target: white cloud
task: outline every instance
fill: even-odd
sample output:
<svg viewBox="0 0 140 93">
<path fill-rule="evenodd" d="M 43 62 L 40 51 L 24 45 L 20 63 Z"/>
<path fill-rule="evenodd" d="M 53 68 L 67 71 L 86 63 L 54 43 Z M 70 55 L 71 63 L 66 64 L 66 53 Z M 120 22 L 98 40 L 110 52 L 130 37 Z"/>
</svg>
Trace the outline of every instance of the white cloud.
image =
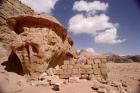
<svg viewBox="0 0 140 93">
<path fill-rule="evenodd" d="M 69 31 L 70 31 L 76 34 L 85 33 L 91 34 L 92 35 L 96 35 L 96 33 L 109 28 L 112 28 L 115 24 L 110 23 L 109 21 L 109 17 L 104 14 L 92 16 L 85 16 L 82 14 L 78 14 L 74 16 L 69 20 Z"/>
<path fill-rule="evenodd" d="M 112 44 L 121 43 L 125 41 L 125 40 L 118 39 L 117 32 L 117 28 L 116 24 L 118 24 L 119 23 L 114 23 L 110 22 L 110 17 L 105 14 L 104 11 L 106 11 L 109 6 L 108 7 L 108 3 L 105 3 L 98 1 L 89 2 L 85 1 L 76 1 L 73 6 L 73 10 L 75 10 L 79 12 L 80 13 L 78 13 L 70 19 L 68 25 L 68 29 L 69 31 L 74 33 L 75 34 L 79 34 L 84 33 L 92 35 L 95 39 L 96 44 L 97 43 L 101 43 Z M 97 12 L 98 10 L 98 14 Z M 81 12 L 82 11 L 84 12 Z"/>
<path fill-rule="evenodd" d="M 81 49 L 79 49 L 75 51 L 77 51 L 79 54 L 80 50 Z"/>
<path fill-rule="evenodd" d="M 44 13 L 42 12 L 49 13 L 49 15 L 52 11 L 53 8 L 54 10 L 55 5 L 58 0 L 20 0 L 21 2 L 30 7 L 36 12 L 39 13 Z"/>
<path fill-rule="evenodd" d="M 91 3 L 81 0 L 83 1 L 76 1 L 73 6 L 73 10 L 80 11 L 87 11 L 85 12 L 93 11 L 94 12 L 98 10 L 101 11 L 106 11 L 108 7 L 108 3 L 102 3 L 99 1 L 89 2 Z"/>
<path fill-rule="evenodd" d="M 93 49 L 95 48 L 90 48 L 92 47 L 84 49 L 88 52 L 87 55 L 99 55 L 99 53 L 98 53 Z"/>
<path fill-rule="evenodd" d="M 117 38 L 117 29 L 115 28 L 111 28 L 109 29 L 104 32 L 99 33 L 95 38 L 95 42 L 99 43 L 103 43 L 112 44 L 121 43 L 125 41 L 125 39 L 122 40 L 118 39 Z"/>
<path fill-rule="evenodd" d="M 77 52 L 83 55 L 89 56 L 94 55 L 99 55 L 99 53 L 98 53 L 94 50 L 95 49 L 90 47 L 88 48 L 78 49 Z"/>
<path fill-rule="evenodd" d="M 97 54 L 93 48 L 87 48 L 86 51 L 91 52 L 89 53 Z"/>
</svg>

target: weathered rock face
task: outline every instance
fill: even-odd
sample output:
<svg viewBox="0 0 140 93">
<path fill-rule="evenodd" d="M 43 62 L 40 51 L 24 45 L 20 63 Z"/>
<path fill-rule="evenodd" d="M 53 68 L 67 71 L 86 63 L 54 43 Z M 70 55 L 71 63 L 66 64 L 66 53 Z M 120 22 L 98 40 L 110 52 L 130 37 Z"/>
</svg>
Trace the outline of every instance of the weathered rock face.
<svg viewBox="0 0 140 93">
<path fill-rule="evenodd" d="M 23 14 L 32 14 L 33 12 L 31 9 L 23 4 L 18 0 L 0 0 L 0 40 L 1 46 L 6 45 L 7 47 L 6 51 L 5 52 L 0 50 L 1 53 L 6 53 L 10 51 L 9 49 L 11 48 L 9 46 L 14 42 L 12 41 L 18 40 L 19 37 L 17 36 L 15 32 L 8 28 L 6 21 L 7 18 L 11 16 Z M 5 57 L 8 56 L 7 54 Z"/>
<path fill-rule="evenodd" d="M 0 28 L 3 30 L 0 30 L 1 33 L 7 30 L 6 28 L 5 30 L 3 29 L 7 27 L 4 26 L 8 23 L 6 23 L 6 19 L 12 16 L 18 15 L 29 14 L 33 14 L 33 11 L 28 7 L 23 4 L 18 0 L 1 0 L 0 3 L 0 26 L 3 26 L 1 27 Z"/>
<path fill-rule="evenodd" d="M 18 0 L 0 0 L 0 16 L 6 18 L 8 17 L 17 15 L 22 14 L 31 14 L 34 12 L 31 10 L 32 9 L 28 7 L 23 4 Z"/>
<path fill-rule="evenodd" d="M 72 40 L 69 40 L 68 36 L 67 38 L 67 33 L 65 29 L 63 28 L 61 24 L 60 24 L 56 21 L 47 18 L 50 18 L 55 19 L 51 17 L 47 15 L 46 15 L 42 17 L 42 15 L 29 15 L 27 16 L 23 15 L 25 16 L 20 16 L 14 17 L 7 19 L 7 22 L 10 29 L 15 31 L 17 36 L 18 36 L 18 40 L 13 41 L 12 45 L 11 43 L 12 49 L 12 54 L 14 54 L 15 55 L 11 55 L 10 58 L 14 58 L 15 60 L 15 56 L 16 54 L 22 66 L 23 72 L 23 73 L 31 75 L 33 78 L 46 71 L 48 67 L 54 67 L 57 65 L 63 65 L 64 58 L 65 59 L 66 59 L 70 56 L 72 57 L 76 57 L 76 52 L 72 46 Z M 11 63 L 12 63 L 10 59 L 9 61 Z"/>
<path fill-rule="evenodd" d="M 53 30 L 53 31 L 63 39 L 63 41 L 66 39 L 67 33 L 65 28 L 53 17 L 49 16 L 45 14 L 37 14 L 35 15 L 28 15 L 14 16 L 15 17 L 8 18 L 7 22 L 9 26 L 9 28 L 13 30 L 18 34 L 19 34 L 25 31 L 23 28 L 24 27 L 28 27 L 28 28 L 32 27 L 36 28 L 38 27 L 42 28 L 46 27 Z"/>
<path fill-rule="evenodd" d="M 45 71 L 49 67 L 54 67 L 54 66 L 63 64 L 63 60 L 68 58 L 66 57 L 71 56 L 76 56 L 76 52 L 75 51 L 72 47 L 73 41 L 69 38 L 67 37 L 67 33 L 64 27 L 54 18 L 50 16 L 42 14 L 40 15 L 32 15 L 33 11 L 28 7 L 23 4 L 18 0 L 1 0 L 0 5 L 0 39 L 1 45 L 6 45 L 10 47 L 12 51 L 9 57 L 9 63 L 8 70 L 17 72 L 19 74 L 28 74 L 34 76 L 38 76 L 33 74 L 38 74 Z"/>
</svg>

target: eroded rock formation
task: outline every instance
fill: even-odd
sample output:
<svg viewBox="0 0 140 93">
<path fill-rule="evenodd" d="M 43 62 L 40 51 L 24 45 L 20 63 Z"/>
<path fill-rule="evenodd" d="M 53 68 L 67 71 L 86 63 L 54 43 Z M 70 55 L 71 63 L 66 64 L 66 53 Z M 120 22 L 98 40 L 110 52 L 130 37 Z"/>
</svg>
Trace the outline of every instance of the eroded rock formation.
<svg viewBox="0 0 140 93">
<path fill-rule="evenodd" d="M 15 31 L 19 38 L 18 40 L 13 41 L 13 44 L 11 44 L 12 48 L 12 55 L 14 59 L 16 54 L 21 63 L 23 71 L 23 73 L 31 75 L 33 77 L 37 76 L 42 73 L 46 71 L 48 67 L 54 67 L 57 65 L 62 65 L 64 60 L 68 58 L 68 56 L 75 57 L 77 56 L 76 52 L 72 46 L 72 40 L 71 40 L 67 37 L 67 33 L 64 27 L 54 18 L 50 16 L 44 14 L 40 14 L 36 15 L 28 15 L 13 17 L 8 18 L 7 21 L 8 25 L 11 30 Z M 9 62 L 11 61 L 10 59 Z"/>
<path fill-rule="evenodd" d="M 18 0 L 0 0 L 0 46 L 3 46 L 3 44 L 5 49 L 6 47 L 6 51 L 5 52 L 1 50 L 0 51 L 0 52 L 9 53 L 7 54 L 3 57 L 7 57 L 8 56 L 10 51 L 11 51 L 10 48 L 11 43 L 19 38 L 17 34 L 16 36 L 16 33 L 10 29 L 9 28 L 7 25 L 6 20 L 7 18 L 12 16 L 24 14 L 33 14 L 33 11 L 28 7 L 23 4 Z"/>
<path fill-rule="evenodd" d="M 6 69 L 9 71 L 14 71 L 18 73 L 19 74 L 23 74 L 25 73 L 33 76 L 37 76 L 38 75 L 33 75 L 34 73 L 38 74 L 45 71 L 49 67 L 56 67 L 54 66 L 63 64 L 63 60 L 68 58 L 67 57 L 69 56 L 76 57 L 76 53 L 74 48 L 72 48 L 73 42 L 70 38 L 67 37 L 67 33 L 65 28 L 53 17 L 46 15 L 43 14 L 39 15 L 33 15 L 33 11 L 28 7 L 23 4 L 18 0 L 2 0 L 0 3 L 0 39 L 1 45 L 5 45 L 9 47 L 10 50 L 6 50 L 9 52 L 12 51 L 10 55 L 9 56 L 9 60 L 8 65 Z"/>
</svg>

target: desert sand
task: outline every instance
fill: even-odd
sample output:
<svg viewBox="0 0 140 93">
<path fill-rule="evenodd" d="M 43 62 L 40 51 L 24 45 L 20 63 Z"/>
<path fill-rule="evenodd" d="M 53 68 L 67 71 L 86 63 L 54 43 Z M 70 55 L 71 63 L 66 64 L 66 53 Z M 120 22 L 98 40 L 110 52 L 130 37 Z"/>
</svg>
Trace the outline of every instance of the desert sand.
<svg viewBox="0 0 140 93">
<path fill-rule="evenodd" d="M 125 83 L 127 85 L 128 89 L 132 91 L 132 93 L 136 93 L 134 92 L 138 89 L 140 89 L 140 87 L 137 86 L 140 84 L 140 63 L 107 63 L 108 71 L 109 71 L 108 76 L 109 74 L 109 79 Z"/>
</svg>

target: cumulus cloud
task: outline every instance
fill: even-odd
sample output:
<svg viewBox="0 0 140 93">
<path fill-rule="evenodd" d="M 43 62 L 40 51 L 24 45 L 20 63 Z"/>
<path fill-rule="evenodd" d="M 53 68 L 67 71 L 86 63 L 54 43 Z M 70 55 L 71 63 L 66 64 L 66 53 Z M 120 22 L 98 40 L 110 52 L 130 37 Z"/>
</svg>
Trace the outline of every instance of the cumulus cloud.
<svg viewBox="0 0 140 93">
<path fill-rule="evenodd" d="M 91 52 L 89 53 L 97 54 L 93 48 L 87 48 L 86 51 Z"/>
<path fill-rule="evenodd" d="M 88 55 L 90 56 L 91 55 L 99 55 L 99 53 L 98 53 L 94 50 L 95 49 L 90 47 L 88 48 L 79 49 L 76 51 L 80 54 L 89 56 Z"/>
<path fill-rule="evenodd" d="M 118 39 L 117 32 L 117 27 L 118 23 L 114 23 L 110 22 L 110 17 L 108 16 L 104 13 L 107 9 L 109 7 L 108 3 L 105 3 L 98 1 L 89 2 L 85 1 L 76 1 L 73 6 L 73 10 L 77 11 L 78 13 L 72 17 L 69 21 L 68 25 L 68 29 L 69 31 L 74 33 L 75 34 L 79 34 L 84 33 L 92 35 L 95 39 L 96 44 L 97 43 L 112 44 L 121 43 L 125 41 L 126 40 L 122 39 L 124 40 Z"/>
<path fill-rule="evenodd" d="M 116 24 L 113 24 L 109 22 L 109 17 L 104 14 L 92 16 L 84 16 L 84 14 L 78 14 L 74 16 L 69 20 L 69 31 L 71 31 L 76 34 L 84 33 L 93 34 L 91 35 L 96 35 L 97 32 L 110 28 L 111 28 Z"/>
<path fill-rule="evenodd" d="M 125 39 L 119 40 L 121 39 L 117 39 L 117 29 L 115 28 L 111 28 L 109 29 L 104 32 L 99 33 L 95 38 L 95 42 L 100 43 L 105 43 L 110 44 L 121 43 L 125 41 Z"/>
<path fill-rule="evenodd" d="M 57 0 L 20 0 L 21 2 L 30 7 L 36 12 L 39 13 L 45 13 L 43 12 L 48 13 L 50 14 L 54 8 L 56 3 L 59 1 Z"/>
<path fill-rule="evenodd" d="M 73 10 L 82 11 L 87 11 L 85 12 L 94 11 L 92 12 L 99 11 L 106 11 L 108 7 L 108 3 L 102 3 L 99 1 L 89 2 L 91 3 L 84 1 L 76 1 L 73 6 Z"/>
</svg>

